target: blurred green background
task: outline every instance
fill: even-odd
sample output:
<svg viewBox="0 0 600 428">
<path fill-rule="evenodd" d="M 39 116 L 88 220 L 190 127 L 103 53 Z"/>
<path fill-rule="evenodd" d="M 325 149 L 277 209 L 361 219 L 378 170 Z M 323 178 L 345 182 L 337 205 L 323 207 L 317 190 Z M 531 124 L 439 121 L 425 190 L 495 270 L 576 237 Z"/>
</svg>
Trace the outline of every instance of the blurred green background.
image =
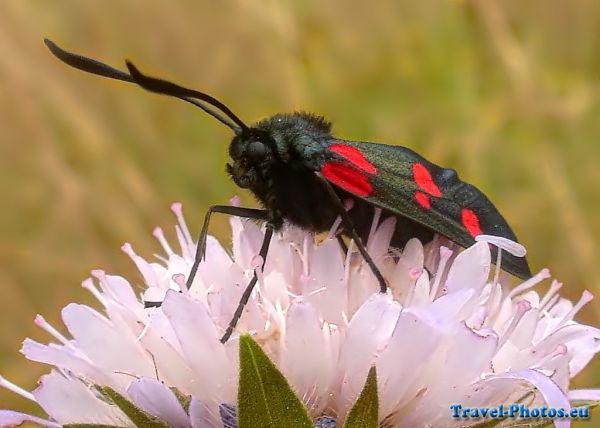
<svg viewBox="0 0 600 428">
<path fill-rule="evenodd" d="M 70 301 L 89 303 L 94 301 L 79 285 L 92 268 L 100 267 L 139 282 L 139 276 L 119 247 L 126 240 L 142 255 L 149 256 L 159 248 L 149 233 L 156 224 L 172 232 L 171 201 L 183 201 L 190 224 L 197 231 L 208 204 L 225 203 L 235 193 L 251 204 L 249 195 L 235 188 L 224 172 L 230 131 L 198 110 L 177 100 L 151 95 L 133 86 L 88 75 L 63 65 L 50 55 L 41 41 L 46 35 L 68 49 L 120 66 L 127 57 L 146 71 L 216 95 L 249 123 L 274 113 L 303 109 L 321 114 L 333 121 L 337 137 L 408 145 L 436 163 L 457 168 L 462 178 L 479 186 L 499 207 L 529 251 L 530 266 L 536 271 L 546 266 L 564 283 L 563 294 L 576 300 L 585 287 L 600 296 L 598 267 L 600 239 L 600 144 L 600 1 L 519 1 L 309 1 L 79 1 L 56 2 L 4 0 L 0 3 L 0 195 L 3 207 L 0 213 L 0 373 L 30 390 L 46 367 L 25 361 L 17 352 L 24 337 L 48 340 L 32 323 L 39 312 L 60 329 L 60 308 Z M 0 407 L 32 411 L 29 402 L 0 389 Z M 594 363 L 574 384 L 600 386 L 600 364 Z M 600 300 L 584 308 L 578 319 L 600 325 Z M 219 218 L 212 230 L 226 241 L 227 222 Z"/>
</svg>

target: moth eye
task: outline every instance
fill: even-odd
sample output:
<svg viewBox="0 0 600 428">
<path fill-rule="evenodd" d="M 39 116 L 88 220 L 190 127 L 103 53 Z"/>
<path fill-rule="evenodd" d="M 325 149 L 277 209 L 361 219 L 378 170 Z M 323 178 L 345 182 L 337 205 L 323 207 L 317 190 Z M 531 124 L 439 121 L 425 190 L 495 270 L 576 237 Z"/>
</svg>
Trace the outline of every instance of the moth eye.
<svg viewBox="0 0 600 428">
<path fill-rule="evenodd" d="M 248 144 L 246 151 L 246 155 L 250 161 L 255 161 L 253 162 L 260 161 L 265 155 L 267 150 L 265 144 L 259 141 L 253 141 Z"/>
<path fill-rule="evenodd" d="M 240 139 L 239 137 L 235 137 L 232 141 L 229 148 L 229 152 L 230 156 L 233 160 L 237 160 L 244 156 L 244 144 Z"/>
</svg>

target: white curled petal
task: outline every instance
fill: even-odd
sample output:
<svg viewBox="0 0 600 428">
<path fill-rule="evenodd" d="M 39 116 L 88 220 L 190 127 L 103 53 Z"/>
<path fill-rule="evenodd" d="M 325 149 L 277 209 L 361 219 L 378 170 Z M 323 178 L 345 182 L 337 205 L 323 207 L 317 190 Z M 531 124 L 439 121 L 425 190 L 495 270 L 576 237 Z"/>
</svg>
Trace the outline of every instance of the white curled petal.
<svg viewBox="0 0 600 428">
<path fill-rule="evenodd" d="M 516 242 L 506 238 L 498 236 L 490 235 L 479 235 L 475 237 L 475 242 L 485 242 L 490 243 L 494 245 L 498 248 L 508 252 L 514 256 L 519 257 L 525 257 L 527 252 L 524 246 Z"/>
<path fill-rule="evenodd" d="M 528 383 L 535 387 L 540 393 L 546 403 L 549 407 L 562 408 L 568 412 L 571 408 L 569 399 L 562 389 L 549 377 L 536 370 L 530 369 L 527 369 L 515 372 L 510 372 L 489 377 L 483 382 L 488 383 L 492 383 L 496 380 L 503 379 L 511 379 Z M 570 424 L 569 420 L 557 419 L 554 422 L 556 428 L 568 428 Z"/>
</svg>

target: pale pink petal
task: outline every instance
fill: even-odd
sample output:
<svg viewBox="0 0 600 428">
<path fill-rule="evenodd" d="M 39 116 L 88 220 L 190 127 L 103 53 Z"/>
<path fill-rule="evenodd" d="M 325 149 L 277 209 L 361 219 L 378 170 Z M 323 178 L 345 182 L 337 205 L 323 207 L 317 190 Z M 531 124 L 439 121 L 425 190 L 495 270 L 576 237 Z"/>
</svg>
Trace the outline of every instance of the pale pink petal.
<svg viewBox="0 0 600 428">
<path fill-rule="evenodd" d="M 157 287 L 148 287 L 143 293 L 143 301 L 146 302 L 162 302 L 164 299 L 166 292 L 166 291 L 161 288 Z"/>
<path fill-rule="evenodd" d="M 380 223 L 375 232 L 370 238 L 367 244 L 367 248 L 371 257 L 376 263 L 381 261 L 387 254 L 389 250 L 389 245 L 395 229 L 396 221 L 396 217 L 390 216 Z"/>
<path fill-rule="evenodd" d="M 435 300 L 431 305 L 428 311 L 431 315 L 433 317 L 439 320 L 454 319 L 459 319 L 464 318 L 459 315 L 464 308 L 470 309 L 468 304 L 475 295 L 475 290 L 471 288 L 464 288 L 442 296 Z M 469 316 L 470 314 L 465 314 L 465 318 Z"/>
<path fill-rule="evenodd" d="M 194 373 L 184 358 L 175 334 L 163 313 L 158 311 L 153 314 L 146 332 L 142 336 L 139 340 L 140 344 L 152 355 L 159 377 L 168 385 L 176 385 L 181 392 L 190 394 L 194 388 Z"/>
<path fill-rule="evenodd" d="M 301 294 L 298 278 L 299 274 L 303 272 L 302 261 L 300 254 L 302 247 L 295 242 L 296 236 L 299 232 L 296 228 L 286 228 L 285 232 L 281 234 L 274 234 L 269 249 L 269 253 L 265 265 L 265 275 L 277 272 L 284 278 L 286 285 L 286 292 L 290 292 L 295 295 Z"/>
<path fill-rule="evenodd" d="M 352 254 L 348 259 L 347 282 L 346 280 L 347 305 L 344 313 L 347 318 L 351 318 L 364 302 L 374 293 L 378 292 L 379 287 L 372 273 L 366 264 L 363 264 L 359 254 Z"/>
<path fill-rule="evenodd" d="M 568 344 L 568 348 L 572 357 L 569 363 L 569 371 L 572 378 L 582 371 L 591 360 L 600 350 L 600 338 L 596 329 L 590 329 L 590 334 L 584 337 L 570 341 Z"/>
<path fill-rule="evenodd" d="M 246 269 L 250 267 L 252 259 L 258 254 L 264 235 L 259 226 L 252 221 L 247 219 L 241 219 L 238 217 L 231 217 L 230 221 L 232 228 L 233 238 L 232 245 L 234 258 L 239 265 Z"/>
<path fill-rule="evenodd" d="M 400 306 L 391 300 L 389 296 L 379 293 L 375 293 L 360 307 L 354 315 L 347 329 L 345 339 L 340 352 L 341 358 L 337 369 L 342 372 L 341 381 L 340 405 L 347 408 L 354 402 L 361 392 L 368 371 L 377 353 L 384 349 L 394 329 L 401 310 Z"/>
<path fill-rule="evenodd" d="M 403 301 L 408 292 L 414 285 L 417 279 L 422 275 L 424 262 L 423 246 L 419 240 L 412 238 L 406 244 L 392 274 L 389 278 L 391 288 L 396 299 Z"/>
<path fill-rule="evenodd" d="M 462 288 L 480 288 L 484 286 L 489 276 L 491 261 L 491 256 L 488 244 L 484 242 L 479 242 L 460 253 L 453 262 L 448 273 L 446 284 L 444 288 L 450 292 Z"/>
<path fill-rule="evenodd" d="M 197 397 L 193 396 L 190 403 L 189 410 L 189 417 L 192 428 L 204 428 L 214 426 L 219 426 L 220 419 L 217 413 L 211 415 L 204 405 L 200 401 Z"/>
<path fill-rule="evenodd" d="M 427 271 L 423 271 L 419 277 L 414 285 L 414 289 L 411 296 L 410 291 L 407 298 L 404 305 L 411 307 L 429 305 L 432 299 L 430 294 L 431 290 L 430 281 Z"/>
<path fill-rule="evenodd" d="M 290 299 L 290 295 L 287 288 L 287 283 L 282 273 L 278 271 L 272 271 L 264 277 L 262 291 L 262 295 L 264 300 L 274 305 L 280 304 L 279 305 L 286 308 L 289 306 Z"/>
<path fill-rule="evenodd" d="M 460 384 L 464 382 L 472 381 L 478 378 L 480 374 L 490 370 L 490 363 L 498 345 L 498 336 L 493 332 L 476 332 L 471 329 L 462 321 L 456 329 L 452 329 L 452 334 L 447 339 L 449 346 L 444 356 L 440 356 L 442 360 L 444 382 Z M 469 358 L 464 357 L 464 350 L 469 350 Z"/>
<path fill-rule="evenodd" d="M 381 414 L 390 414 L 396 408 L 426 385 L 428 378 L 424 375 L 428 366 L 436 362 L 431 357 L 441 342 L 441 335 L 439 330 L 433 325 L 422 319 L 417 314 L 405 310 L 400 315 L 387 348 L 382 352 L 377 361 L 377 369 Z"/>
<path fill-rule="evenodd" d="M 331 382 L 333 371 L 331 356 L 323 335 L 317 311 L 310 303 L 302 302 L 295 302 L 290 306 L 287 316 L 287 328 L 284 345 L 282 366 L 287 378 L 297 393 L 304 401 L 311 414 L 318 415 L 327 402 L 327 392 Z"/>
<path fill-rule="evenodd" d="M 87 359 L 80 355 L 76 355 L 73 350 L 66 347 L 47 346 L 34 341 L 30 339 L 25 339 L 21 352 L 30 360 L 52 365 L 68 370 L 76 375 L 86 378 L 94 379 L 101 384 L 112 385 L 111 377 L 106 374 Z"/>
<path fill-rule="evenodd" d="M 191 268 L 191 263 L 185 258 L 178 254 L 170 254 L 167 261 L 168 273 L 171 276 L 175 274 L 183 274 L 186 278 Z"/>
<path fill-rule="evenodd" d="M 206 256 L 205 261 L 200 264 L 197 274 L 197 280 L 195 277 L 191 292 L 200 294 L 200 290 L 204 287 L 207 287 L 229 283 L 229 273 L 233 263 L 229 255 L 217 240 L 213 237 L 209 236 L 207 239 Z M 187 278 L 190 265 L 185 273 Z"/>
<path fill-rule="evenodd" d="M 142 305 L 132 288 L 129 282 L 124 277 L 113 275 L 105 275 L 100 282 L 101 287 L 106 294 L 110 295 L 112 299 L 124 306 L 131 311 L 135 311 L 142 306 Z"/>
<path fill-rule="evenodd" d="M 566 315 L 571 311 L 573 307 L 573 303 L 569 300 L 561 297 L 557 302 L 549 311 L 550 315 L 557 318 L 559 321 L 562 317 Z"/>
<path fill-rule="evenodd" d="M 313 248 L 309 255 L 311 262 L 308 267 L 309 268 L 308 277 L 304 283 L 303 296 L 315 306 L 324 321 L 331 323 L 338 324 L 342 323 L 342 314 L 346 306 L 346 289 L 344 265 L 341 251 L 340 251 L 338 242 L 334 240 L 327 240 L 320 245 Z"/>
<path fill-rule="evenodd" d="M 452 403 L 456 402 L 456 396 L 464 397 L 469 385 L 478 380 L 481 374 L 489 370 L 491 358 L 496 350 L 498 339 L 495 334 L 482 335 L 473 331 L 462 322 L 454 325 L 447 325 L 437 330 L 445 330 L 445 334 L 441 339 L 441 343 L 435 352 L 436 358 L 429 362 L 428 371 L 421 374 L 418 381 L 422 382 L 420 390 L 422 397 L 406 405 L 412 410 L 402 421 L 402 425 L 414 426 L 421 421 L 439 421 L 449 419 L 447 410 Z M 469 350 L 469 357 L 465 358 L 464 350 Z M 445 424 L 438 422 L 431 425 L 435 426 Z"/>
<path fill-rule="evenodd" d="M 73 423 L 80 423 L 129 426 L 132 422 L 114 405 L 109 404 L 98 396 L 90 387 L 77 378 L 67 378 L 58 372 L 52 371 L 51 373 L 42 377 L 39 386 L 32 392 L 37 402 L 51 418 L 62 424 Z"/>
<path fill-rule="evenodd" d="M 130 383 L 131 375 L 138 376 L 152 376 L 155 371 L 150 358 L 136 342 L 135 337 L 131 332 L 117 329 L 105 318 L 87 306 L 75 304 L 71 304 L 63 309 L 62 314 L 64 322 L 74 339 L 75 344 L 86 356 L 107 373 L 112 374 L 115 381 L 124 388 Z"/>
<path fill-rule="evenodd" d="M 21 425 L 26 422 L 31 422 L 39 426 L 55 428 L 56 427 L 60 428 L 62 425 L 48 420 L 33 416 L 13 411 L 5 410 L 0 410 L 0 426 L 5 427 L 13 426 L 17 426 Z"/>
<path fill-rule="evenodd" d="M 141 378 L 132 382 L 127 391 L 128 396 L 136 406 L 144 410 L 150 414 L 167 423 L 170 427 L 177 428 L 185 428 L 190 425 L 188 416 L 182 407 L 174 393 L 166 386 L 157 380 L 145 378 Z"/>
<path fill-rule="evenodd" d="M 574 390 L 570 390 L 568 396 L 569 400 L 576 401 L 600 401 L 600 389 L 576 389 Z"/>
<path fill-rule="evenodd" d="M 140 272 L 146 284 L 150 286 L 159 286 L 159 282 L 155 271 L 150 264 L 144 259 L 136 254 L 130 244 L 127 243 L 122 246 L 122 250 L 131 258 Z"/>
<path fill-rule="evenodd" d="M 212 400 L 216 404 L 229 401 L 235 396 L 234 388 L 237 374 L 236 368 L 230 365 L 223 346 L 219 340 L 219 336 L 205 306 L 180 293 L 169 291 L 161 308 L 172 325 L 188 364 L 196 374 L 194 381 L 196 385 L 196 392 L 202 401 Z"/>
<path fill-rule="evenodd" d="M 519 323 L 517 328 L 510 337 L 510 341 L 519 349 L 524 349 L 532 344 L 540 315 L 538 311 L 533 308 L 526 313 L 524 314 Z"/>
<path fill-rule="evenodd" d="M 449 404 L 458 402 L 473 406 L 508 404 L 522 400 L 531 390 L 537 391 L 526 404 L 568 407 L 568 398 L 600 400 L 598 390 L 568 390 L 571 377 L 582 369 L 600 349 L 600 330 L 574 321 L 575 314 L 593 297 L 586 291 L 575 305 L 558 294 L 561 284 L 554 280 L 547 292 L 539 294 L 538 283 L 550 277 L 546 269 L 510 290 L 506 273 L 501 273 L 488 282 L 490 263 L 489 239 L 511 252 L 524 253 L 522 245 L 489 236 L 461 253 L 457 245 L 438 234 L 425 247 L 416 239 L 409 240 L 403 250 L 388 248 L 396 220 L 374 218 L 366 247 L 391 286 L 387 294 L 379 294 L 379 284 L 353 243 L 345 255 L 335 239 L 321 241 L 310 232 L 285 224 L 273 237 L 263 273 L 258 253 L 266 229 L 247 219 L 232 218 L 233 244 L 232 257 L 214 237 L 207 238 L 206 259 L 201 263 L 190 290 L 183 288 L 193 262 L 195 244 L 184 219 L 181 204 L 172 205 L 179 224 L 175 230 L 183 250 L 177 255 L 160 229 L 153 232 L 165 254 L 147 262 L 128 245 L 122 247 L 140 269 L 145 287 L 138 290 L 148 301 L 163 302 L 162 307 L 144 308 L 135 289 L 123 278 L 93 271 L 97 281 L 87 280 L 83 284 L 101 304 L 102 314 L 88 307 L 74 304 L 67 306 L 62 315 L 72 338 L 66 337 L 39 316 L 35 323 L 54 339 L 48 346 L 26 339 L 22 351 L 28 358 L 50 364 L 61 370 L 43 378 L 40 386 L 33 394 L 3 378 L 0 385 L 27 398 L 36 400 L 56 421 L 132 425 L 117 408 L 101 396 L 97 386 L 110 385 L 123 394 L 126 390 L 136 403 L 172 426 L 235 428 L 240 333 L 249 332 L 285 374 L 314 417 L 335 416 L 339 425 L 360 393 L 370 366 L 377 365 L 381 422 L 387 426 L 460 426 L 464 421 L 450 420 Z M 231 338 L 224 346 L 219 340 L 239 303 L 242 293 L 255 273 L 259 279 Z M 29 417 L 12 412 L 0 412 L 0 420 L 21 422 Z M 187 415 L 172 388 L 192 398 Z"/>
</svg>

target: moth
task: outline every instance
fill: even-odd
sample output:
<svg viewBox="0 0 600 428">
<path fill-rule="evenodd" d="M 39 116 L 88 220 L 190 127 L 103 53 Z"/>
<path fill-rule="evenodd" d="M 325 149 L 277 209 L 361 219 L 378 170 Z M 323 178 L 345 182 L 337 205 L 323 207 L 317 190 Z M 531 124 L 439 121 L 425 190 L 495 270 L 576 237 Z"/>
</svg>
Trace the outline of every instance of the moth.
<svg viewBox="0 0 600 428">
<path fill-rule="evenodd" d="M 199 239 L 194 263 L 186 281 L 189 288 L 204 255 L 209 224 L 212 213 L 220 213 L 265 221 L 267 228 L 259 253 L 264 263 L 273 234 L 287 222 L 313 232 L 327 231 L 337 218 L 342 218 L 340 233 L 353 239 L 359 251 L 377 279 L 382 293 L 387 291 L 385 279 L 365 248 L 364 243 L 369 232 L 375 207 L 382 209 L 382 218 L 393 216 L 397 219 L 391 245 L 402 249 L 410 238 L 416 237 L 424 243 L 431 241 L 437 232 L 463 247 L 472 246 L 477 236 L 483 234 L 499 236 L 518 242 L 508 223 L 486 196 L 474 186 L 461 180 L 455 170 L 438 166 L 407 147 L 339 139 L 332 134 L 331 124 L 321 117 L 310 113 L 277 114 L 249 126 L 224 104 L 208 94 L 143 74 L 130 62 L 126 60 L 127 73 L 93 59 L 65 51 L 47 38 L 45 44 L 56 57 L 70 66 L 94 74 L 136 84 L 149 91 L 178 98 L 197 106 L 233 131 L 234 136 L 229 145 L 230 162 L 226 170 L 238 187 L 251 190 L 263 209 L 216 205 L 208 209 Z M 524 279 L 532 276 L 526 258 L 503 253 L 502 269 Z M 255 272 L 221 340 L 227 341 L 234 329 L 257 281 Z M 353 208 L 347 211 L 342 201 L 353 200 Z M 146 302 L 146 306 L 159 306 L 160 302 Z M 499 250 L 492 248 L 493 255 Z"/>
</svg>

